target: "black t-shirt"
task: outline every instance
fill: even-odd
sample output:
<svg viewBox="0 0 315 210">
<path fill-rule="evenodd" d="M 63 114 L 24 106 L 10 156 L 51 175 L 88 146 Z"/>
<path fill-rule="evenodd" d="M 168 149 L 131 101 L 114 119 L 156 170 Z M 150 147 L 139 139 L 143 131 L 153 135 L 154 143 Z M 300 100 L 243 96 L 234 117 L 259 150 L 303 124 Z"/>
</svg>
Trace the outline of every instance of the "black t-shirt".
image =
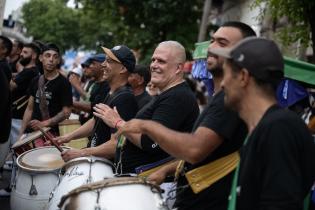
<svg viewBox="0 0 315 210">
<path fill-rule="evenodd" d="M 141 107 L 143 107 L 150 101 L 152 97 L 148 94 L 146 90 L 143 93 L 137 96 L 135 96 L 139 109 L 139 110 L 143 108 Z"/>
<path fill-rule="evenodd" d="M 72 106 L 72 98 L 71 85 L 67 79 L 61 75 L 59 74 L 57 78 L 50 80 L 45 79 L 45 94 L 48 106 L 49 114 L 50 118 L 53 117 L 60 112 L 61 112 L 63 107 L 65 106 L 69 107 Z M 36 119 L 41 121 L 43 120 L 41 114 L 39 106 L 38 82 L 38 81 L 40 77 L 41 76 L 39 76 L 34 79 L 33 80 L 30 86 L 30 95 L 34 97 L 34 107 L 33 112 L 32 119 Z M 58 133 L 58 127 L 57 125 L 52 127 L 52 130 L 57 133 Z"/>
<path fill-rule="evenodd" d="M 193 126 L 194 122 L 198 116 L 199 112 L 198 104 L 194 95 L 185 81 L 184 83 L 179 84 L 152 98 L 150 102 L 142 109 L 137 113 L 136 118 L 141 119 L 149 119 L 158 122 L 171 129 L 183 132 L 190 132 Z M 117 149 L 116 158 L 117 163 L 121 154 L 122 157 L 121 161 L 123 173 L 135 173 L 135 168 L 139 166 L 155 162 L 170 156 L 165 152 L 154 142 L 146 135 L 142 135 L 141 139 L 142 149 L 139 148 L 127 140 L 126 144 L 123 148 L 123 152 L 119 149 Z"/>
<path fill-rule="evenodd" d="M 10 62 L 9 63 L 11 70 L 12 73 L 17 73 L 16 65 L 19 60 L 19 58 L 14 61 Z"/>
<path fill-rule="evenodd" d="M 10 66 L 7 60 L 4 58 L 5 59 L 1 59 L 0 62 L 0 70 L 4 72 L 6 76 L 8 81 L 10 82 L 12 78 L 12 74 Z"/>
<path fill-rule="evenodd" d="M 306 195 L 309 191 L 315 179 L 315 144 L 304 122 L 294 113 L 290 111 L 281 109 L 277 106 L 272 106 L 266 112 L 248 139 L 247 143 L 242 150 L 241 159 L 241 164 L 239 178 L 240 194 L 237 201 L 237 209 L 244 210 L 276 210 L 302 210 L 303 200 Z"/>
<path fill-rule="evenodd" d="M 104 81 L 100 82 L 95 82 L 91 90 L 90 97 L 91 107 L 91 111 L 90 115 L 93 116 L 92 111 L 93 113 L 93 109 L 92 108 L 98 103 L 102 103 L 109 92 L 110 90 L 110 88 L 107 81 Z"/>
<path fill-rule="evenodd" d="M 245 123 L 238 117 L 237 113 L 229 110 L 224 107 L 224 93 L 221 91 L 216 94 L 205 108 L 195 123 L 194 130 L 195 130 L 199 127 L 205 127 L 210 129 L 223 138 L 224 142 L 203 161 L 197 164 L 193 165 L 185 163 L 185 171 L 188 171 L 211 162 L 238 150 L 241 146 L 246 136 L 247 131 Z M 196 194 L 194 194 L 190 187 L 178 190 L 176 204 L 180 210 L 189 209 L 204 210 L 202 209 L 226 210 L 228 198 L 230 191 L 233 172 L 232 172 L 219 180 L 208 188 Z M 185 176 L 180 176 L 178 182 L 178 187 L 182 187 L 188 184 Z"/>
<path fill-rule="evenodd" d="M 19 72 L 13 80 L 15 82 L 17 86 L 12 92 L 13 109 L 12 110 L 12 117 L 16 119 L 23 119 L 24 112 L 27 106 L 27 102 L 29 97 L 28 89 L 30 85 L 32 80 L 37 76 L 39 75 L 39 72 L 36 67 L 32 67 L 30 68 L 26 68 Z"/>
<path fill-rule="evenodd" d="M 115 91 L 113 94 L 106 96 L 105 100 L 101 101 L 104 103 L 111 107 L 111 108 L 116 107 L 118 112 L 122 119 L 123 119 L 127 121 L 133 118 L 137 112 L 138 111 L 138 107 L 134 96 L 129 86 L 122 86 L 122 87 Z M 94 127 L 92 136 L 90 137 L 91 143 L 90 147 L 91 146 L 97 146 L 109 140 L 111 136 L 112 133 L 116 132 L 116 129 L 111 128 L 105 124 L 102 120 L 96 117 L 95 116 L 96 121 Z"/>
<path fill-rule="evenodd" d="M 0 129 L 0 143 L 3 143 L 7 141 L 10 133 L 11 125 L 11 94 L 9 86 L 9 81 L 8 83 L 7 77 L 4 72 L 0 70 L 0 89 L 2 93 L 1 95 L 0 106 L 0 120 L 1 124 Z M 3 152 L 5 151 L 0 151 Z"/>
</svg>

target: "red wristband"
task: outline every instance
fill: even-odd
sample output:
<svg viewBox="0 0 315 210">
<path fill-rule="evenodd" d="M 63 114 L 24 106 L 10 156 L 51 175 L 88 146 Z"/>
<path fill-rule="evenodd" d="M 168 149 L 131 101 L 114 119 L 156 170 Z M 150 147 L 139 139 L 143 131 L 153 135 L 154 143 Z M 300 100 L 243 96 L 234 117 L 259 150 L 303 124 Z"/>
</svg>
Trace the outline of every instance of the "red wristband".
<svg viewBox="0 0 315 210">
<path fill-rule="evenodd" d="M 117 120 L 115 124 L 115 128 L 117 129 L 117 126 L 119 122 L 123 121 L 124 120 L 120 119 L 118 120 Z"/>
</svg>

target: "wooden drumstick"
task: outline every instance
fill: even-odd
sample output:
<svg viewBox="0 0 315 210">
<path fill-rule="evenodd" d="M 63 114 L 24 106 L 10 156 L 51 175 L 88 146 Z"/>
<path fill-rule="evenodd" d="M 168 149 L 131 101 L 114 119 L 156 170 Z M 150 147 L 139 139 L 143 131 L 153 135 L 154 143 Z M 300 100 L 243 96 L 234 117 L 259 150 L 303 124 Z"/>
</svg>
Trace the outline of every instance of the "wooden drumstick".
<svg viewBox="0 0 315 210">
<path fill-rule="evenodd" d="M 53 145 L 54 146 L 61 152 L 63 152 L 63 151 L 62 147 L 61 147 L 53 141 L 51 135 L 45 132 L 42 128 L 38 126 L 38 128 L 41 132 Z"/>
</svg>

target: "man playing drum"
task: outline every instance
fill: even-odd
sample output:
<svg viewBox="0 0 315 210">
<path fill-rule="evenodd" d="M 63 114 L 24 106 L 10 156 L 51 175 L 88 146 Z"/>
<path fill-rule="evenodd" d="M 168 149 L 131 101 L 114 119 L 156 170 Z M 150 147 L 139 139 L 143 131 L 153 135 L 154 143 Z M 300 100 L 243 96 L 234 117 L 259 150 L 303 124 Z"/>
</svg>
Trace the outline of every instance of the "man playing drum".
<svg viewBox="0 0 315 210">
<path fill-rule="evenodd" d="M 178 186 L 175 205 L 180 210 L 205 209 L 226 210 L 232 177 L 236 165 L 230 165 L 230 162 L 237 163 L 238 155 L 236 152 L 241 146 L 246 134 L 246 127 L 237 114 L 224 108 L 224 95 L 220 87 L 220 83 L 222 79 L 222 68 L 223 60 L 209 53 L 207 59 L 208 69 L 213 75 L 215 93 L 212 99 L 196 121 L 193 132 L 189 133 L 177 132 L 153 121 L 143 120 L 134 120 L 127 122 L 119 123 L 120 132 L 128 136 L 137 133 L 145 134 L 152 138 L 160 147 L 170 154 L 179 159 L 186 160 L 179 165 L 176 175 L 178 178 L 177 185 Z M 255 36 L 255 32 L 246 24 L 238 22 L 227 22 L 220 27 L 213 35 L 208 49 L 217 48 L 229 48 L 245 37 L 250 36 Z M 177 164 L 175 163 L 164 167 L 149 176 L 147 179 L 161 184 L 167 175 L 174 175 Z M 209 176 L 214 171 L 219 171 L 224 173 L 212 174 L 216 176 Z M 218 166 L 228 165 L 227 170 L 217 167 Z M 186 175 L 191 173 L 193 172 L 190 179 Z M 220 160 L 219 164 L 211 164 L 215 162 Z"/>
<path fill-rule="evenodd" d="M 44 74 L 34 79 L 31 84 L 30 89 L 30 97 L 23 118 L 22 126 L 20 130 L 20 136 L 26 131 L 34 131 L 38 130 L 38 127 L 51 127 L 51 130 L 55 135 L 58 134 L 58 123 L 68 118 L 71 112 L 72 100 L 71 85 L 58 71 L 57 67 L 60 61 L 60 49 L 54 44 L 47 44 L 42 49 L 42 53 L 39 58 L 42 64 L 43 64 Z"/>
<path fill-rule="evenodd" d="M 105 62 L 102 64 L 104 73 L 104 77 L 110 87 L 110 91 L 103 102 L 111 107 L 115 107 L 121 114 L 123 119 L 128 120 L 134 117 L 138 109 L 136 101 L 131 89 L 127 84 L 129 74 L 133 72 L 135 65 L 135 58 L 131 50 L 127 46 L 121 45 L 122 46 L 117 46 L 111 49 L 107 55 Z M 108 159 L 112 159 L 114 158 L 116 143 L 113 141 L 107 141 L 111 139 L 111 134 L 117 130 L 109 127 L 103 121 L 97 117 L 94 117 L 86 122 L 84 125 L 72 132 L 60 137 L 53 139 L 59 144 L 68 142 L 74 139 L 85 137 L 90 135 L 90 145 L 91 147 L 79 150 L 75 149 L 68 150 L 62 153 L 63 159 L 67 161 L 77 157 L 93 155 L 102 156 Z M 105 151 L 101 151 L 97 150 L 99 145 L 107 145 L 108 149 Z"/>
</svg>

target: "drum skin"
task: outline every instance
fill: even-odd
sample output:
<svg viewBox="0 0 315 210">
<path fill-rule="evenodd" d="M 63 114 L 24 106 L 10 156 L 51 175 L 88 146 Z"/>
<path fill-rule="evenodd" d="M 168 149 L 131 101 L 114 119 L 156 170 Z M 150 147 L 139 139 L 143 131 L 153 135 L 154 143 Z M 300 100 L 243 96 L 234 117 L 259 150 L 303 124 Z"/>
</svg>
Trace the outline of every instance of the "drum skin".
<svg viewBox="0 0 315 210">
<path fill-rule="evenodd" d="M 109 160 L 101 158 L 91 156 L 89 157 L 84 157 L 76 158 L 72 160 L 67 162 L 62 168 L 60 178 L 58 182 L 50 196 L 49 202 L 46 208 L 50 210 L 55 210 L 59 209 L 57 206 L 60 201 L 61 197 L 65 195 L 72 190 L 85 184 L 106 179 L 106 178 L 110 178 L 114 177 L 113 170 L 113 164 Z"/>
<path fill-rule="evenodd" d="M 23 138 L 12 145 L 12 148 L 16 156 L 18 156 L 25 152 L 35 148 L 43 147 L 45 142 L 42 134 L 40 131 L 37 131 L 27 134 L 27 137 Z M 50 130 L 50 128 L 46 128 L 46 127 L 42 129 L 46 132 Z"/>
<path fill-rule="evenodd" d="M 92 210 L 99 209 L 122 210 L 167 210 L 168 208 L 162 200 L 161 192 L 159 187 L 140 178 L 134 177 L 124 177 L 122 178 L 112 178 L 82 186 L 72 191 L 62 198 L 59 207 L 63 210 Z"/>
<path fill-rule="evenodd" d="M 67 119 L 58 124 L 60 136 L 62 136 L 71 132 L 77 129 L 81 126 L 80 122 L 77 120 L 69 119 Z M 67 146 L 78 149 L 84 148 L 86 147 L 88 143 L 88 139 L 86 138 L 79 138 L 81 139 L 76 139 L 69 142 L 70 143 L 65 143 L 65 146 Z"/>
<path fill-rule="evenodd" d="M 50 193 L 58 180 L 58 175 L 60 170 L 64 163 L 60 155 L 60 152 L 54 147 L 43 147 L 33 149 L 22 154 L 17 158 L 17 164 L 18 168 L 13 187 L 12 189 L 10 201 L 11 205 L 11 210 L 28 210 L 43 209 L 48 201 Z M 68 149 L 65 146 L 64 149 Z"/>
</svg>

